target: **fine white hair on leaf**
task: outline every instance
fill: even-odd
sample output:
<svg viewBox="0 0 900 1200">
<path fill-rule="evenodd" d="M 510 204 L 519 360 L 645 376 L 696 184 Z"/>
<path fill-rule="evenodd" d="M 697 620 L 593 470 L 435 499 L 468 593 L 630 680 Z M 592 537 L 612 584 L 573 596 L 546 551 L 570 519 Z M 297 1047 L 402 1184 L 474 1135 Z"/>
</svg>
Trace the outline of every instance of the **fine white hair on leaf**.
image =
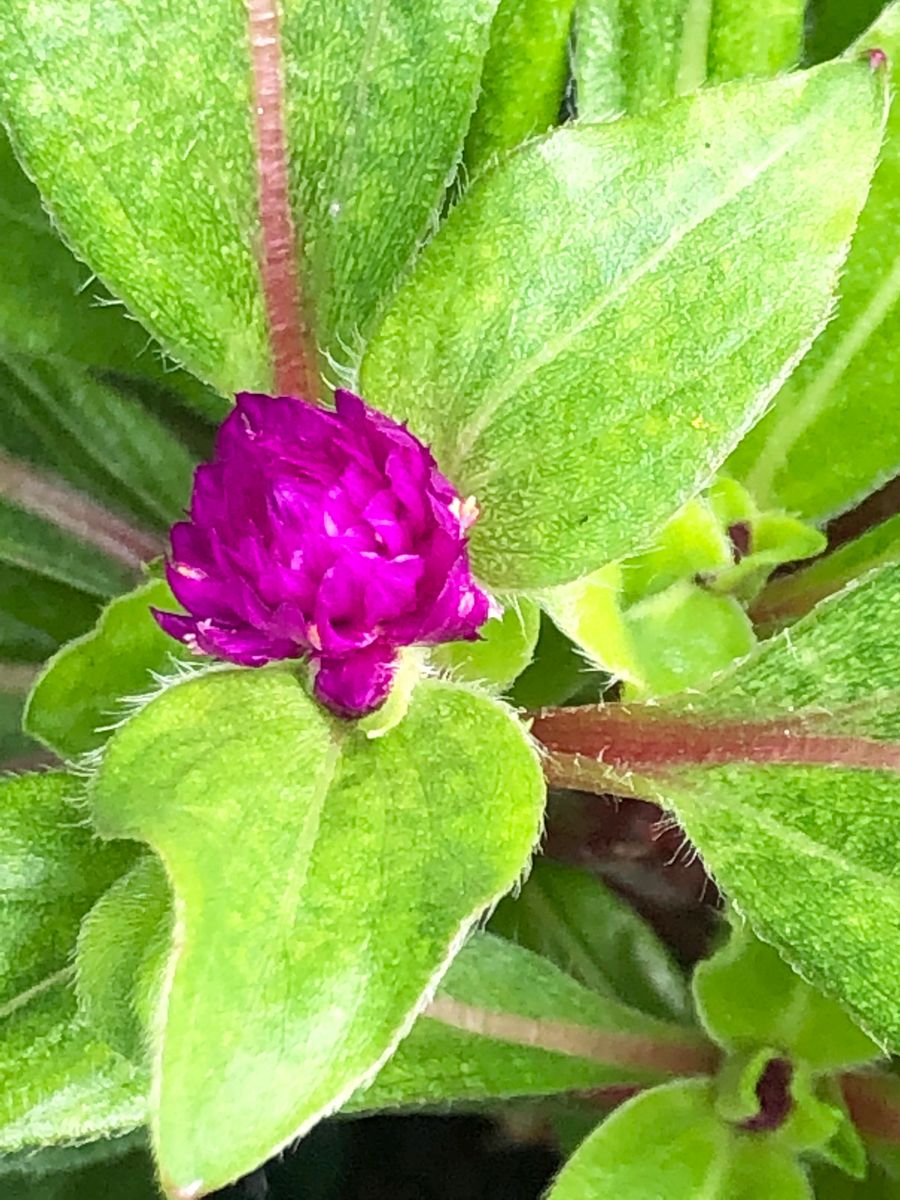
<svg viewBox="0 0 900 1200">
<path fill-rule="evenodd" d="M 357 393 L 359 389 L 359 380 L 360 366 L 365 348 L 365 341 L 359 328 L 354 326 L 349 335 L 350 341 L 341 336 L 337 338 L 340 357 L 334 349 L 325 350 L 325 358 L 330 372 L 323 376 L 327 386 L 333 390 L 343 388 Z"/>
</svg>

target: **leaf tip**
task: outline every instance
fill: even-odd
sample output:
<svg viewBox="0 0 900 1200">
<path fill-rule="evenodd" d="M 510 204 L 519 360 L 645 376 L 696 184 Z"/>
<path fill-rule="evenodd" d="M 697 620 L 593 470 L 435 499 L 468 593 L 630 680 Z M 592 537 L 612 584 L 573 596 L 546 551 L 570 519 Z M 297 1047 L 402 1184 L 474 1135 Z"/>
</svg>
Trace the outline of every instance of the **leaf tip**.
<svg viewBox="0 0 900 1200">
<path fill-rule="evenodd" d="M 204 1182 L 202 1179 L 197 1179 L 184 1186 L 177 1186 L 168 1182 L 164 1182 L 164 1189 L 167 1196 L 172 1200 L 196 1200 L 203 1194 Z"/>
</svg>

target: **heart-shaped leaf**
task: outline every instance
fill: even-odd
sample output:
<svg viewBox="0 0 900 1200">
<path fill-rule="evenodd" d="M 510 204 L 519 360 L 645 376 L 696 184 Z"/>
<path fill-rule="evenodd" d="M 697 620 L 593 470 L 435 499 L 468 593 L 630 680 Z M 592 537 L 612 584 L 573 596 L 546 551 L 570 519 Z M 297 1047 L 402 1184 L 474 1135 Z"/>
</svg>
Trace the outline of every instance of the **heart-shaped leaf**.
<svg viewBox="0 0 900 1200">
<path fill-rule="evenodd" d="M 498 592 L 558 585 L 642 547 L 682 503 L 703 486 L 808 347 L 827 315 L 836 276 L 868 188 L 884 125 L 884 75 L 860 63 L 831 66 L 769 82 L 708 90 L 645 118 L 563 129 L 515 154 L 473 186 L 426 251 L 391 306 L 361 366 L 364 393 L 432 445 L 438 461 L 462 493 L 476 497 L 482 514 L 472 533 L 473 564 Z"/>
<path fill-rule="evenodd" d="M 417 686 L 405 720 L 378 739 L 326 716 L 287 672 L 216 672 L 168 689 L 112 738 L 91 794 L 95 819 L 103 835 L 144 839 L 163 857 L 176 897 L 174 947 L 156 1030 L 153 1132 L 164 1180 L 174 1196 L 193 1196 L 214 1189 L 257 1165 L 335 1108 L 377 1069 L 412 1023 L 475 917 L 517 880 L 538 833 L 544 788 L 537 757 L 510 710 L 472 691 L 431 680 Z M 216 1079 L 216 1087 L 197 1092 L 197 1078 Z"/>
</svg>

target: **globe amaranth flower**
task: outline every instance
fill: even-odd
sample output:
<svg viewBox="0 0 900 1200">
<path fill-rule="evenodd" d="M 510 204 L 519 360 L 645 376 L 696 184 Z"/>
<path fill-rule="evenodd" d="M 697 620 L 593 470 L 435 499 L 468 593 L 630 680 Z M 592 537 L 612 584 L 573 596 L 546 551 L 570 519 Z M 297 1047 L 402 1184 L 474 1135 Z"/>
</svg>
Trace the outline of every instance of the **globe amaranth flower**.
<svg viewBox="0 0 900 1200">
<path fill-rule="evenodd" d="M 404 427 L 347 391 L 337 391 L 335 411 L 324 410 L 299 399 L 244 393 L 218 433 L 214 461 L 197 469 L 188 520 L 173 527 L 167 574 L 170 587 L 188 615 L 154 611 L 161 628 L 196 651 L 250 667 L 305 656 L 315 668 L 315 693 L 332 711 L 356 717 L 379 707 L 390 690 L 400 646 L 478 638 L 478 630 L 494 612 L 491 599 L 474 581 L 468 561 L 467 530 L 477 513 L 473 501 L 464 501 L 438 469 L 429 450 Z"/>
</svg>

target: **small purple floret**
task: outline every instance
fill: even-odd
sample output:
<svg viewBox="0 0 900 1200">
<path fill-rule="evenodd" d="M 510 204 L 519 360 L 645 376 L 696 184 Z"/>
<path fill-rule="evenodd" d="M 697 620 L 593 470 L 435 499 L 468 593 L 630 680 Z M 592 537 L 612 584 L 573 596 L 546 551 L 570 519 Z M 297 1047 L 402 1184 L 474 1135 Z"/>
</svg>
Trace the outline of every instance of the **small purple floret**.
<svg viewBox="0 0 900 1200">
<path fill-rule="evenodd" d="M 473 500 L 464 501 L 438 469 L 429 450 L 404 427 L 345 390 L 336 392 L 336 411 L 324 410 L 299 399 L 243 393 L 218 433 L 214 461 L 197 469 L 188 521 L 174 525 L 166 578 L 188 615 L 154 611 L 161 628 L 196 651 L 249 667 L 304 656 L 315 666 L 315 693 L 333 712 L 356 717 L 378 708 L 390 690 L 400 646 L 477 639 L 479 628 L 497 610 L 470 574 L 466 532 L 477 514 Z"/>
</svg>

